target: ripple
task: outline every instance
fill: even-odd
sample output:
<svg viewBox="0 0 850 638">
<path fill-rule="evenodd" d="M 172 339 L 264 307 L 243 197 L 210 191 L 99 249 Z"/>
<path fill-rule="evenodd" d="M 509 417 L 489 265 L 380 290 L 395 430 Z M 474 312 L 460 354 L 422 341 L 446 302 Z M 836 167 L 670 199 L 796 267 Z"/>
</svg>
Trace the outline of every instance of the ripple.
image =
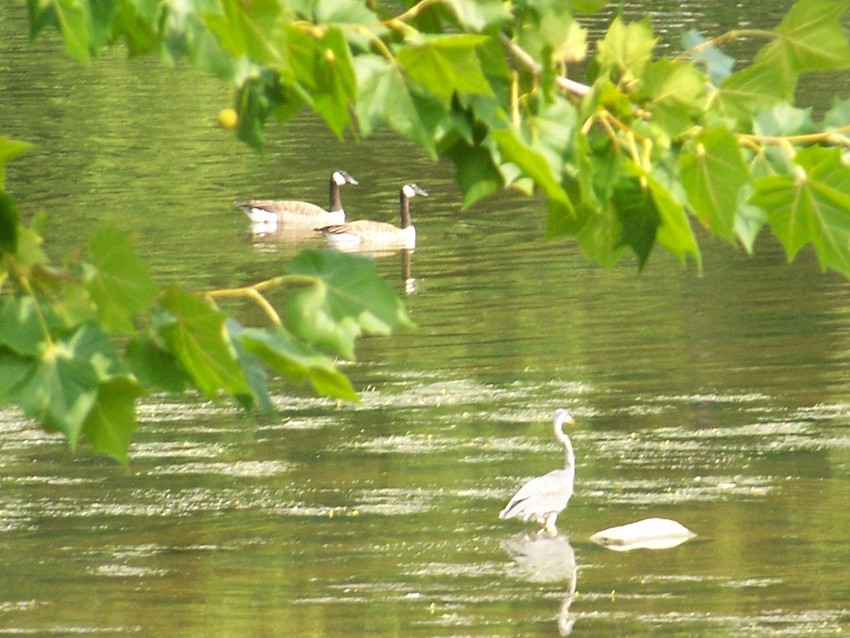
<svg viewBox="0 0 850 638">
<path fill-rule="evenodd" d="M 116 564 L 102 565 L 93 570 L 94 575 L 119 578 L 142 578 L 152 576 L 166 576 L 170 571 L 163 569 L 157 569 Z"/>
<path fill-rule="evenodd" d="M 194 462 L 163 467 L 150 473 L 154 475 L 220 475 L 238 478 L 254 478 L 275 476 L 291 471 L 295 465 L 278 461 L 239 461 L 235 462 Z"/>
</svg>

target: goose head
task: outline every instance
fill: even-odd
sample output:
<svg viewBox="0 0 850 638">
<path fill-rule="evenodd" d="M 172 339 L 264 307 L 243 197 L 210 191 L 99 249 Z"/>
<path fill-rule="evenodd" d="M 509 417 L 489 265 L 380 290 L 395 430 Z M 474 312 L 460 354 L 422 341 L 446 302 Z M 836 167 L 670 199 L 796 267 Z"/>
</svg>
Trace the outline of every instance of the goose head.
<svg viewBox="0 0 850 638">
<path fill-rule="evenodd" d="M 331 178 L 332 182 L 338 186 L 342 186 L 346 184 L 358 185 L 359 181 L 345 171 L 339 170 L 335 170 L 332 174 Z"/>
<path fill-rule="evenodd" d="M 428 193 L 423 189 L 414 183 L 407 183 L 402 187 L 401 192 L 404 197 L 408 199 L 412 198 L 418 195 L 421 196 L 428 196 Z"/>
</svg>

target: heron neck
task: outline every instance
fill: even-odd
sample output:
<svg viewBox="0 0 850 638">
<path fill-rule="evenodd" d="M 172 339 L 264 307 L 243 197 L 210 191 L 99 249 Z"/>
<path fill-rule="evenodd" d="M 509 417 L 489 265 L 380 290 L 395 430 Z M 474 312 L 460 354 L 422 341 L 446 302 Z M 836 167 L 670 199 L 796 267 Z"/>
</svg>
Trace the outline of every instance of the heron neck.
<svg viewBox="0 0 850 638">
<path fill-rule="evenodd" d="M 329 194 L 329 205 L 328 212 L 335 212 L 343 210 L 341 202 L 340 188 L 332 176 L 330 179 Z"/>
<path fill-rule="evenodd" d="M 575 470 L 575 456 L 573 447 L 569 436 L 563 432 L 562 425 L 562 421 L 555 424 L 555 435 L 558 441 L 565 449 L 565 470 L 572 476 L 574 476 Z"/>
</svg>

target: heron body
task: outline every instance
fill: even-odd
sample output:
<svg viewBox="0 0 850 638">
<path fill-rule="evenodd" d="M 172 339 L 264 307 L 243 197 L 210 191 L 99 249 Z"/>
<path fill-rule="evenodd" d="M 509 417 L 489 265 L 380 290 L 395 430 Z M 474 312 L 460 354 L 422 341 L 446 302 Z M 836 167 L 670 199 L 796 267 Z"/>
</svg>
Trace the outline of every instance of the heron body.
<svg viewBox="0 0 850 638">
<path fill-rule="evenodd" d="M 318 205 L 303 201 L 291 200 L 252 200 L 246 203 L 239 203 L 235 205 L 249 217 L 252 224 L 268 227 L 275 227 L 280 224 L 317 226 L 315 225 L 340 224 L 345 221 L 345 212 L 341 202 L 340 187 L 346 184 L 356 184 L 360 183 L 345 171 L 337 170 L 331 174 L 329 182 L 329 206 L 327 210 Z"/>
<path fill-rule="evenodd" d="M 566 508 L 573 493 L 575 474 L 575 457 L 573 447 L 569 436 L 563 432 L 563 424 L 574 422 L 567 410 L 560 409 L 555 412 L 553 423 L 555 437 L 565 450 L 565 464 L 563 469 L 558 469 L 530 480 L 522 486 L 499 514 L 500 519 L 518 518 L 524 521 L 533 520 L 541 524 L 546 531 L 552 534 L 557 534 L 556 522 L 558 515 Z"/>
<path fill-rule="evenodd" d="M 316 228 L 317 231 L 322 232 L 328 245 L 342 249 L 359 247 L 380 248 L 414 248 L 416 244 L 416 232 L 411 220 L 409 205 L 410 199 L 416 196 L 427 196 L 427 192 L 415 184 L 406 184 L 400 189 L 399 206 L 401 221 L 401 228 L 388 223 L 369 220 L 358 220 L 342 224 L 333 224 Z"/>
</svg>

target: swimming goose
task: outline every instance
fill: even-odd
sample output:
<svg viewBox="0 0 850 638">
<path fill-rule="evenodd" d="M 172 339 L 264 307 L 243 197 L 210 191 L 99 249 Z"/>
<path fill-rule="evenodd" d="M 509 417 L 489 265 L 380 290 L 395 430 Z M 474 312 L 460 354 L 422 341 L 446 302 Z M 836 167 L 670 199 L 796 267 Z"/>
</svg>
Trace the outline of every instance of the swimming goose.
<svg viewBox="0 0 850 638">
<path fill-rule="evenodd" d="M 237 203 L 236 207 L 244 211 L 253 224 L 275 227 L 277 223 L 290 224 L 330 225 L 344 223 L 345 215 L 340 196 L 340 187 L 346 184 L 356 185 L 360 183 L 345 171 L 337 170 L 330 175 L 330 204 L 328 210 L 314 204 L 302 201 L 268 200 L 252 200 L 246 203 Z"/>
<path fill-rule="evenodd" d="M 401 224 L 400 228 L 388 223 L 368 220 L 358 220 L 343 224 L 335 224 L 315 229 L 322 232 L 328 244 L 338 248 L 352 248 L 362 246 L 375 247 L 414 248 L 416 243 L 415 229 L 411 222 L 409 206 L 409 200 L 415 196 L 428 196 L 427 192 L 415 184 L 407 183 L 400 190 L 400 206 Z"/>
</svg>

